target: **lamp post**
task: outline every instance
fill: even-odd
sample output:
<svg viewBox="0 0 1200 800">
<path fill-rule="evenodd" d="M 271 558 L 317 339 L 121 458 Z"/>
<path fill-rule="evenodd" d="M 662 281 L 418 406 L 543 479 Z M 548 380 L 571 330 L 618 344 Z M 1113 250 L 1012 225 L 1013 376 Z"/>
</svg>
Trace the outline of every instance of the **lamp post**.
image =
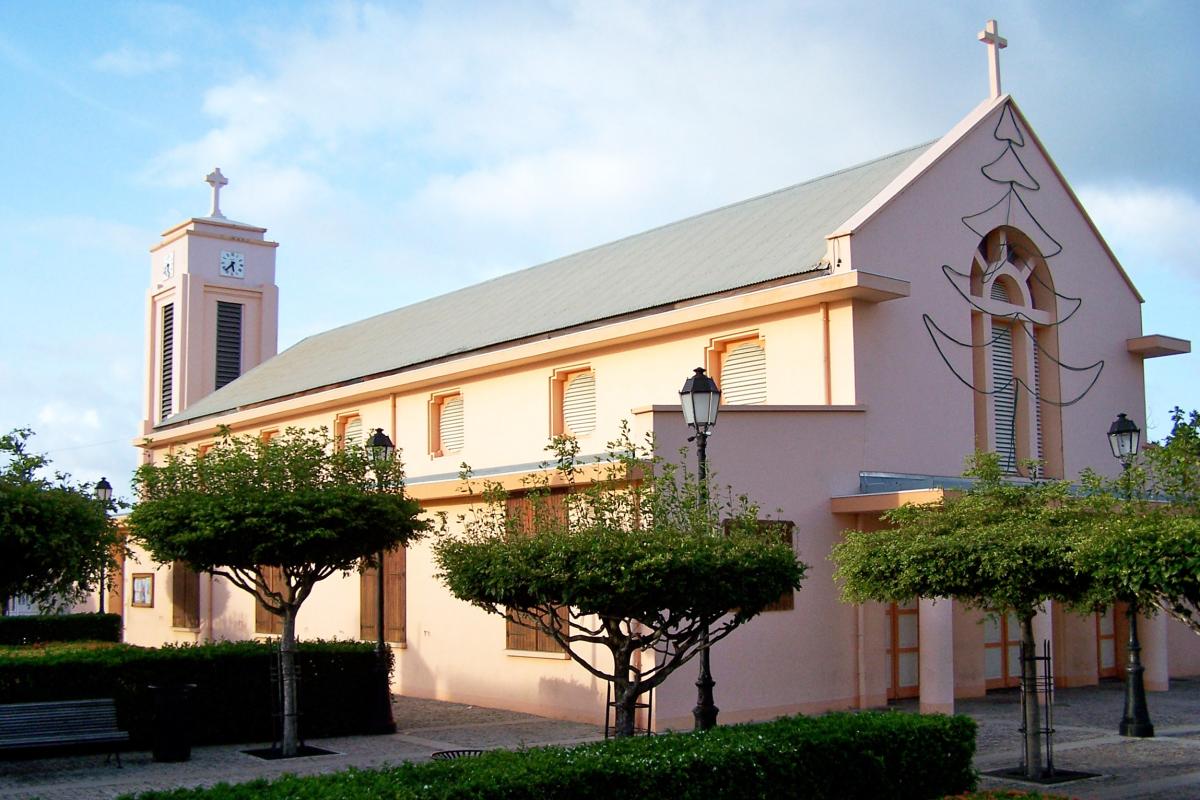
<svg viewBox="0 0 1200 800">
<path fill-rule="evenodd" d="M 376 586 L 377 599 L 376 614 L 376 629 L 377 633 L 375 651 L 377 660 L 378 682 L 381 694 L 377 707 L 378 719 L 375 727 L 382 732 L 395 732 L 395 726 L 391 711 L 390 672 L 388 662 L 388 651 L 385 637 L 385 552 L 381 550 L 377 553 Z M 384 472 L 382 467 L 394 457 L 395 447 L 392 441 L 384 432 L 382 428 L 377 428 L 368 443 L 368 451 L 375 468 L 377 487 L 380 492 L 384 491 Z"/>
<path fill-rule="evenodd" d="M 1140 645 L 1138 637 L 1138 604 L 1135 598 L 1127 604 L 1127 613 L 1129 633 L 1125 690 L 1125 702 L 1123 716 L 1119 726 L 1119 735 L 1145 738 L 1154 736 L 1154 729 L 1148 714 L 1144 683 L 1144 669 L 1140 660 Z M 1140 441 L 1140 429 L 1121 412 L 1109 428 L 1108 435 L 1112 455 L 1121 461 L 1125 476 L 1138 452 Z M 1131 489 L 1126 484 L 1126 501 L 1131 499 Z"/>
<path fill-rule="evenodd" d="M 103 504 L 107 518 L 109 504 L 112 498 L 112 486 L 103 475 L 94 488 L 94 497 Z M 98 596 L 98 610 L 100 614 L 105 614 L 105 602 L 106 580 L 105 570 L 108 554 L 106 552 L 100 566 L 100 582 Z"/>
<path fill-rule="evenodd" d="M 701 501 L 707 511 L 708 490 L 707 485 L 707 464 L 706 451 L 707 439 L 715 425 L 719 406 L 720 391 L 716 383 L 706 374 L 704 368 L 696 368 L 693 375 L 688 378 L 679 393 L 685 422 L 696 432 L 692 438 L 697 442 L 698 462 L 698 476 Z M 695 730 L 708 730 L 715 726 L 719 709 L 715 706 L 713 696 L 714 681 L 711 674 L 710 663 L 709 633 L 707 623 L 702 631 L 699 676 L 696 682 L 697 690 L 697 704 L 693 710 Z"/>
</svg>

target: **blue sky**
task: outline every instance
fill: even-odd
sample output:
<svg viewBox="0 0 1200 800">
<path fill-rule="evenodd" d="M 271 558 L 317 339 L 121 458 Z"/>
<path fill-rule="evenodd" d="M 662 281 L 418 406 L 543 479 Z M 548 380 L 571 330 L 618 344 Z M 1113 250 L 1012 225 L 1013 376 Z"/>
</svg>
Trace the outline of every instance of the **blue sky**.
<svg viewBox="0 0 1200 800">
<path fill-rule="evenodd" d="M 120 490 L 136 462 L 132 440 L 142 415 L 144 295 L 149 277 L 147 251 L 163 229 L 209 210 L 205 174 L 218 164 L 230 179 L 221 206 L 229 217 L 265 226 L 280 244 L 281 349 L 312 333 L 938 137 L 987 95 L 986 54 L 974 34 L 993 16 L 1010 45 L 1002 54 L 1002 77 L 1143 294 L 1144 331 L 1200 340 L 1200 266 L 1193 241 L 1200 226 L 1200 164 L 1195 137 L 1200 115 L 1200 4 L 1190 2 L 504 3 L 207 2 L 191 4 L 115 2 L 0 3 L 0 299 L 0 427 L 33 426 L 38 447 L 82 480 L 107 475 Z M 1163 435 L 1170 406 L 1200 407 L 1200 356 L 1147 361 L 1150 437 Z"/>
</svg>

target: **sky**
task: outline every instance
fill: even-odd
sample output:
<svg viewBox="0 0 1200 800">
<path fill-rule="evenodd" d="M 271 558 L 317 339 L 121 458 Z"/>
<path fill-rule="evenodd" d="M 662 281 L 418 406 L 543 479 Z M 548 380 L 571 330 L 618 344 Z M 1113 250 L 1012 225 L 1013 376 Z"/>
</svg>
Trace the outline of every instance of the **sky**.
<svg viewBox="0 0 1200 800">
<path fill-rule="evenodd" d="M 230 181 L 220 198 L 227 217 L 266 227 L 277 251 L 281 350 L 307 335 L 937 138 L 987 96 L 987 55 L 975 34 L 993 17 L 1010 44 L 1002 53 L 1003 89 L 1012 93 L 1143 296 L 1143 330 L 1200 341 L 1200 266 L 1193 240 L 1200 227 L 1200 166 L 1196 138 L 1200 113 L 1200 4 L 1189 0 L 1128 2 L 597 2 L 370 3 L 352 2 L 0 2 L 0 428 L 33 427 L 33 446 L 81 481 L 106 476 L 126 497 L 143 410 L 145 294 L 150 278 L 148 249 L 165 229 L 210 209 L 205 174 L 218 165 Z M 1200 408 L 1200 355 L 1147 360 L 1148 439 L 1168 433 L 1170 407 Z"/>
</svg>

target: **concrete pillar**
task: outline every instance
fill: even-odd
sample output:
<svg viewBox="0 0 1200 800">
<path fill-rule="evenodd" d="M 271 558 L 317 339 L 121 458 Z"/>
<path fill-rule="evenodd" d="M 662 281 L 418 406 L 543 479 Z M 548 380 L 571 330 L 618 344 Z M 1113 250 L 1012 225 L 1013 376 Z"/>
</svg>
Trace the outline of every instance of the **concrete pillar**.
<svg viewBox="0 0 1200 800">
<path fill-rule="evenodd" d="M 954 713 L 954 647 L 953 602 L 945 599 L 935 601 L 922 598 L 919 602 L 919 637 L 920 713 Z"/>
</svg>

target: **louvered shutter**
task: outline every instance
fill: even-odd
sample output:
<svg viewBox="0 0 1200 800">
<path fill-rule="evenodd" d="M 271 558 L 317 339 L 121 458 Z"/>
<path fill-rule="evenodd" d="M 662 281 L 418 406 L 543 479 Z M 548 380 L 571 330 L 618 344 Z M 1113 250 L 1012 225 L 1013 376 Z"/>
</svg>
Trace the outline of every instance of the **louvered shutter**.
<svg viewBox="0 0 1200 800">
<path fill-rule="evenodd" d="M 506 649 L 539 652 L 560 653 L 564 650 L 550 635 L 537 628 L 516 623 L 506 618 Z M 509 518 L 519 520 L 516 526 L 517 530 L 528 535 L 532 535 L 536 517 L 534 504 L 529 496 L 508 497 L 506 508 Z M 543 498 L 545 514 L 566 514 L 566 509 L 563 493 L 557 492 Z M 511 615 L 525 624 L 533 625 L 535 617 L 512 610 Z M 566 627 L 568 610 L 564 607 L 557 607 L 554 613 L 561 621 L 562 628 Z"/>
<path fill-rule="evenodd" d="M 1012 302 L 1007 288 L 1002 281 L 997 280 L 992 283 L 990 291 L 990 295 L 991 299 L 1001 301 L 1008 303 Z"/>
<path fill-rule="evenodd" d="M 160 393 L 160 419 L 164 419 L 172 413 L 173 387 L 173 345 L 174 323 L 173 303 L 168 303 L 162 309 Z"/>
<path fill-rule="evenodd" d="M 275 635 L 282 635 L 282 617 L 268 611 L 261 603 L 256 603 L 255 632 Z M 268 566 L 262 568 L 263 576 L 268 588 L 273 591 L 279 591 L 283 585 L 283 576 L 281 567 Z"/>
<path fill-rule="evenodd" d="M 566 432 L 576 435 L 588 434 L 595 429 L 596 423 L 595 379 L 593 372 L 585 372 L 572 377 L 564 388 L 563 405 L 563 419 Z"/>
<path fill-rule="evenodd" d="M 363 444 L 363 426 L 361 417 L 355 416 L 345 421 L 343 429 L 343 446 L 348 448 L 361 447 Z"/>
<path fill-rule="evenodd" d="M 751 404 L 762 404 L 766 402 L 767 396 L 766 390 L 765 349 L 756 342 L 745 342 L 735 346 L 726 354 L 721 371 L 721 403 L 730 405 Z"/>
<path fill-rule="evenodd" d="M 1033 383 L 1036 443 L 1036 458 L 1043 462 L 1040 468 L 1044 470 L 1045 451 L 1044 444 L 1041 401 L 1042 391 L 1040 383 L 1040 365 L 1041 355 L 1038 345 L 1038 332 L 1035 328 L 1032 335 L 1033 353 Z"/>
<path fill-rule="evenodd" d="M 1001 469 L 1008 474 L 1016 473 L 1016 456 L 1015 425 L 1017 388 L 1013 376 L 1012 330 L 1005 324 L 993 322 L 992 360 L 994 415 L 993 425 L 995 452 L 999 455 Z"/>
<path fill-rule="evenodd" d="M 172 565 L 172 626 L 180 628 L 198 628 L 200 623 L 199 612 L 199 596 L 200 576 L 184 562 L 176 560 Z"/>
<path fill-rule="evenodd" d="M 236 379 L 241 374 L 242 326 L 242 304 L 217 301 L 216 379 L 215 388 L 219 389 Z"/>
<path fill-rule="evenodd" d="M 384 620 L 386 641 L 396 643 L 406 643 L 406 549 L 402 546 L 385 554 Z M 376 640 L 377 594 L 377 572 L 374 567 L 360 572 L 360 639 L 371 641 Z"/>
<path fill-rule="evenodd" d="M 464 410 L 463 400 L 461 394 L 446 398 L 442 403 L 440 411 L 439 428 L 441 447 L 443 453 L 460 451 L 465 443 Z"/>
</svg>

